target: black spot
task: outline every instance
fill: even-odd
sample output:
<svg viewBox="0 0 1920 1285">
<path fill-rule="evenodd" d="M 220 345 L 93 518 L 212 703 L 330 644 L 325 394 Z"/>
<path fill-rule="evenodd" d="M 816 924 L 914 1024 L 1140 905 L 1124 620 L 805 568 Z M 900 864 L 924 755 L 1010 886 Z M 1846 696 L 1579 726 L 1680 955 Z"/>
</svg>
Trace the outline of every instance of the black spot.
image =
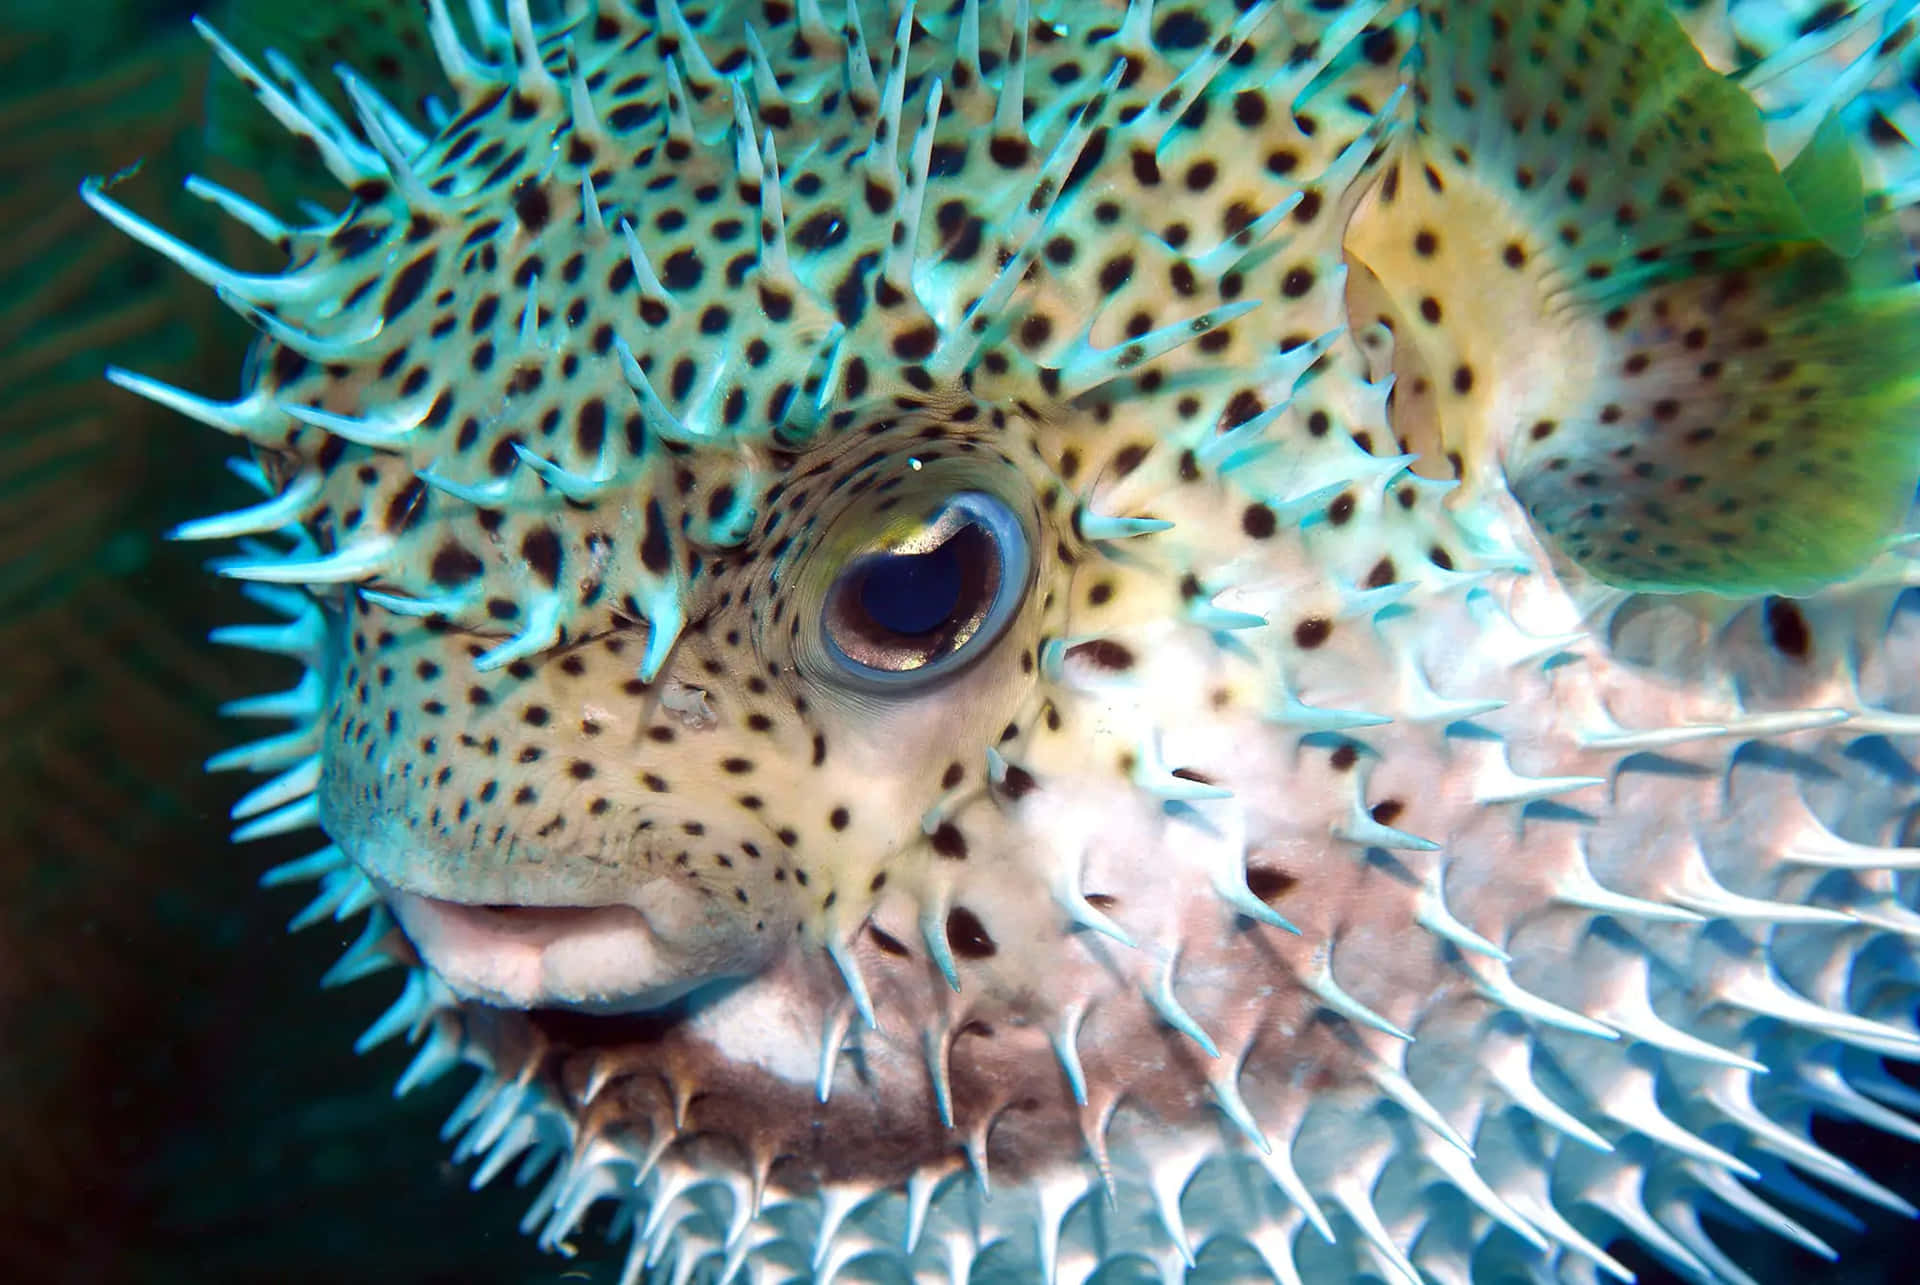
<svg viewBox="0 0 1920 1285">
<path fill-rule="evenodd" d="M 1145 459 L 1151 448 L 1145 444 L 1135 443 L 1124 447 L 1113 457 L 1112 467 L 1115 478 L 1124 478 L 1134 471 Z"/>
<path fill-rule="evenodd" d="M 391 229 L 391 225 L 356 222 L 331 235 L 329 239 L 329 246 L 338 252 L 344 261 L 358 258 L 382 242 Z"/>
<path fill-rule="evenodd" d="M 1809 35 L 1824 29 L 1838 22 L 1849 13 L 1852 7 L 1846 0 L 1829 0 L 1799 23 L 1798 33 L 1803 36 Z"/>
<path fill-rule="evenodd" d="M 309 363 L 304 356 L 287 347 L 278 347 L 273 354 L 271 367 L 276 387 L 285 387 L 298 379 L 308 369 Z"/>
<path fill-rule="evenodd" d="M 1260 396 L 1251 389 L 1242 388 L 1233 394 L 1221 412 L 1218 421 L 1218 428 L 1223 432 L 1239 426 L 1264 413 L 1266 408 Z M 1189 418 L 1197 409 L 1197 401 L 1192 409 L 1182 411 L 1182 418 Z"/>
<path fill-rule="evenodd" d="M 943 857 L 954 860 L 964 860 L 968 854 L 968 846 L 962 832 L 950 822 L 942 822 L 928 839 L 935 852 Z"/>
<path fill-rule="evenodd" d="M 623 104 L 611 110 L 607 116 L 608 124 L 616 131 L 624 133 L 637 129 L 652 119 L 659 109 L 657 101 L 638 100 Z"/>
<path fill-rule="evenodd" d="M 840 243 L 846 239 L 849 230 L 846 222 L 837 211 L 825 210 L 815 213 L 802 222 L 792 233 L 791 240 L 793 244 L 810 253 L 822 251 Z"/>
<path fill-rule="evenodd" d="M 382 306 L 382 316 L 390 322 L 400 315 L 417 300 L 431 277 L 437 260 L 437 251 L 428 251 L 411 262 L 398 274 L 388 292 Z"/>
<path fill-rule="evenodd" d="M 929 178 L 939 178 L 958 174 L 965 168 L 967 149 L 965 143 L 949 141 L 935 144 L 931 151 L 929 166 Z"/>
<path fill-rule="evenodd" d="M 868 932 L 874 943 L 883 953 L 900 958 L 910 957 L 910 951 L 904 944 L 874 925 L 868 924 Z"/>
<path fill-rule="evenodd" d="M 963 201 L 955 199 L 943 202 L 936 211 L 936 225 L 940 234 L 941 256 L 949 262 L 964 263 L 974 258 L 980 251 L 985 224 L 984 220 L 971 214 Z"/>
<path fill-rule="evenodd" d="M 669 393 L 677 401 L 684 400 L 689 394 L 698 372 L 694 360 L 690 357 L 681 357 L 675 364 L 669 376 Z"/>
<path fill-rule="evenodd" d="M 660 278 L 663 284 L 669 289 L 676 292 L 692 290 L 700 284 L 704 274 L 704 269 L 697 252 L 691 249 L 682 249 L 669 256 L 664 263 Z"/>
<path fill-rule="evenodd" d="M 965 907 L 956 907 L 949 913 L 946 924 L 946 935 L 950 947 L 957 956 L 969 959 L 988 958 L 997 952 L 997 947 L 978 917 Z"/>
<path fill-rule="evenodd" d="M 521 543 L 521 555 L 534 575 L 550 588 L 557 584 L 562 555 L 559 539 L 551 528 L 539 527 L 529 532 Z"/>
<path fill-rule="evenodd" d="M 1243 531 L 1252 538 L 1264 540 L 1271 537 L 1277 529 L 1277 519 L 1272 509 L 1263 504 L 1255 503 L 1249 505 L 1243 510 L 1241 521 Z"/>
<path fill-rule="evenodd" d="M 1081 149 L 1061 186 L 1061 194 L 1070 193 L 1082 186 L 1085 182 L 1098 168 L 1104 157 L 1110 134 L 1107 128 L 1103 127 L 1095 130 Z"/>
<path fill-rule="evenodd" d="M 455 541 L 448 541 L 440 546 L 432 559 L 430 573 L 435 585 L 451 586 L 463 583 L 480 574 L 483 568 L 481 561 L 463 545 Z"/>
<path fill-rule="evenodd" d="M 424 513 L 426 496 L 425 483 L 415 478 L 392 497 L 382 520 L 387 531 L 397 533 L 407 530 Z"/>
<path fill-rule="evenodd" d="M 1164 16 L 1152 33 L 1155 47 L 1164 50 L 1197 48 L 1207 42 L 1211 35 L 1211 29 L 1205 19 L 1191 9 L 1180 9 Z"/>
<path fill-rule="evenodd" d="M 1399 54 L 1398 38 L 1391 28 L 1369 29 L 1361 41 L 1361 51 L 1369 62 L 1377 66 L 1384 66 L 1393 61 Z"/>
<path fill-rule="evenodd" d="M 1246 883 L 1249 890 L 1262 901 L 1270 903 L 1283 896 L 1300 882 L 1297 877 L 1271 866 L 1249 866 L 1246 871 Z"/>
<path fill-rule="evenodd" d="M 582 453 L 597 454 L 603 444 L 607 419 L 607 410 L 604 402 L 598 398 L 591 398 L 583 404 L 576 418 L 576 442 Z"/>
<path fill-rule="evenodd" d="M 496 477 L 504 476 L 512 472 L 517 465 L 518 456 L 514 448 L 519 440 L 516 434 L 496 441 L 489 455 L 489 471 Z"/>
<path fill-rule="evenodd" d="M 649 499 L 646 511 L 645 531 L 640 546 L 640 552 L 643 564 L 648 571 L 656 575 L 665 575 L 671 564 L 667 519 L 657 498 Z"/>
<path fill-rule="evenodd" d="M 1135 663 L 1134 653 L 1122 643 L 1108 639 L 1096 639 L 1069 647 L 1065 654 L 1067 658 L 1089 664 L 1102 669 L 1119 672 L 1132 668 Z"/>
<path fill-rule="evenodd" d="M 1770 644 L 1780 653 L 1796 661 L 1805 661 L 1811 652 L 1812 638 L 1808 623 L 1797 605 L 1788 598 L 1769 597 L 1764 605 L 1764 620 Z"/>
<path fill-rule="evenodd" d="M 850 329 L 857 325 L 865 310 L 869 296 L 865 284 L 865 277 L 879 263 L 879 255 L 872 251 L 860 256 L 851 266 L 846 275 L 833 291 L 833 302 L 837 318 Z"/>
<path fill-rule="evenodd" d="M 517 217 L 524 228 L 536 233 L 542 229 L 551 217 L 551 202 L 543 185 L 535 179 L 529 178 L 524 180 L 513 189 L 511 199 Z"/>
<path fill-rule="evenodd" d="M 762 283 L 758 289 L 759 300 L 763 312 L 769 320 L 776 322 L 784 322 L 791 316 L 793 305 L 793 297 L 784 291 Z"/>
<path fill-rule="evenodd" d="M 926 324 L 895 336 L 891 344 L 893 355 L 907 361 L 922 361 L 933 353 L 939 338 L 939 332 L 932 324 Z"/>
<path fill-rule="evenodd" d="M 1332 625 L 1325 617 L 1308 617 L 1297 624 L 1294 631 L 1294 641 L 1297 646 L 1305 650 L 1315 649 L 1322 645 L 1331 634 Z"/>
<path fill-rule="evenodd" d="M 1031 155 L 1031 145 L 1024 137 L 1017 135 L 995 135 L 989 142 L 989 156 L 1000 167 L 1008 169 L 1018 169 L 1024 166 Z"/>
</svg>

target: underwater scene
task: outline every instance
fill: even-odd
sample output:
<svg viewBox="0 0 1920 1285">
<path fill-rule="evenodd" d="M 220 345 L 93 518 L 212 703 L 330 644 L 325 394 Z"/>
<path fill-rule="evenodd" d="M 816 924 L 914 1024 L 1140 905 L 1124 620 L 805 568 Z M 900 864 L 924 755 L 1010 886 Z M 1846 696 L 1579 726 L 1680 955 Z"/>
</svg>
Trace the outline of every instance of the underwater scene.
<svg viewBox="0 0 1920 1285">
<path fill-rule="evenodd" d="M 0 1280 L 39 1282 L 781 1282 L 1777 1285 L 1920 1280 L 1920 0 L 41 0 L 10 0 L 1 30 L 0 615 L 10 639 L 0 680 Z"/>
</svg>

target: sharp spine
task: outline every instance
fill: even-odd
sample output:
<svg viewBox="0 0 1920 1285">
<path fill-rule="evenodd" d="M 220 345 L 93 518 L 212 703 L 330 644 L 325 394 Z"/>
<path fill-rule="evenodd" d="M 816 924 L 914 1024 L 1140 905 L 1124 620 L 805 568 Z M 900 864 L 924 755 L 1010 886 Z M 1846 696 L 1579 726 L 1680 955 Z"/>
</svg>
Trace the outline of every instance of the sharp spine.
<svg viewBox="0 0 1920 1285">
<path fill-rule="evenodd" d="M 1075 1007 L 1065 1013 L 1060 1024 L 1051 1034 L 1050 1040 L 1076 1103 L 1084 1108 L 1088 1102 L 1086 1078 L 1077 1049 L 1077 1036 L 1085 1014 L 1084 1009 Z"/>
<path fill-rule="evenodd" d="M 267 814 L 252 820 L 236 829 L 231 836 L 233 842 L 240 843 L 319 826 L 318 796 L 310 795 Z"/>
<path fill-rule="evenodd" d="M 1066 402 L 1143 367 L 1154 360 L 1188 344 L 1259 307 L 1261 301 L 1250 299 L 1229 303 L 1187 319 L 1170 323 L 1100 350 L 1081 342 L 1054 371 L 1058 378 L 1057 397 Z"/>
<path fill-rule="evenodd" d="M 1444 867 L 1436 862 L 1424 881 L 1417 902 L 1416 923 L 1462 950 L 1488 957 L 1502 963 L 1511 962 L 1510 953 L 1461 922 L 1446 905 L 1444 893 Z"/>
<path fill-rule="evenodd" d="M 839 970 L 846 985 L 849 995 L 867 1030 L 877 1030 L 877 1019 L 867 986 L 849 947 L 835 935 L 828 937 L 825 948 Z"/>
<path fill-rule="evenodd" d="M 559 86 L 545 67 L 541 45 L 533 23 L 528 0 L 505 0 L 512 47 L 517 58 L 518 66 L 515 78 L 516 87 L 522 94 L 557 105 L 560 98 Z"/>
<path fill-rule="evenodd" d="M 184 182 L 185 190 L 198 199 L 208 202 L 267 242 L 283 249 L 289 248 L 298 234 L 295 229 L 257 204 L 220 184 L 199 175 L 189 175 Z"/>
<path fill-rule="evenodd" d="M 1155 534 L 1172 529 L 1174 524 L 1167 520 L 1139 517 L 1114 517 L 1096 513 L 1083 507 L 1076 515 L 1076 526 L 1082 538 L 1094 542 L 1111 542 Z"/>
<path fill-rule="evenodd" d="M 257 390 L 241 400 L 230 403 L 215 402 L 181 390 L 156 379 L 117 367 L 109 366 L 105 377 L 116 385 L 155 404 L 207 426 L 261 445 L 278 445 L 284 438 L 288 426 L 284 414 L 268 394 Z"/>
<path fill-rule="evenodd" d="M 1169 956 L 1156 973 L 1154 980 L 1143 992 L 1150 1005 L 1165 1023 L 1194 1042 L 1210 1057 L 1219 1057 L 1219 1050 L 1214 1041 L 1177 999 L 1173 991 L 1174 973 L 1178 953 Z"/>
<path fill-rule="evenodd" d="M 1759 1016 L 1772 1018 L 1804 1029 L 1823 1033 L 1846 1043 L 1858 1043 L 1861 1047 L 1890 1049 L 1894 1055 L 1912 1060 L 1920 1049 L 1920 1034 L 1888 1023 L 1829 1008 L 1792 991 L 1758 964 L 1737 970 L 1729 970 L 1713 993 L 1716 1000 Z"/>
<path fill-rule="evenodd" d="M 502 668 L 516 661 L 537 655 L 556 645 L 562 634 L 561 621 L 567 601 L 559 594 L 548 592 L 535 596 L 526 612 L 527 624 L 521 632 L 484 652 L 473 660 L 473 668 L 479 672 L 488 672 Z"/>
<path fill-rule="evenodd" d="M 290 133 L 311 143 L 316 149 L 325 167 L 343 187 L 351 189 L 367 181 L 387 177 L 382 170 L 355 155 L 351 142 L 345 142 L 301 110 L 294 101 L 202 18 L 194 16 L 192 25 L 234 76 L 255 95 L 271 115 Z"/>
<path fill-rule="evenodd" d="M 386 946 L 394 926 L 383 905 L 375 904 L 368 915 L 365 925 L 359 937 L 320 978 L 320 985 L 324 990 L 338 987 L 398 964 L 402 961 Z"/>
<path fill-rule="evenodd" d="M 1547 1025 L 1572 1032 L 1610 1041 L 1619 1039 L 1620 1033 L 1605 1024 L 1551 1002 L 1524 989 L 1513 979 L 1505 963 L 1483 957 L 1468 966 L 1463 955 L 1461 966 L 1482 996 L 1490 1002 Z"/>
<path fill-rule="evenodd" d="M 285 585 L 312 585 L 346 583 L 375 578 L 389 569 L 397 547 L 393 537 L 377 536 L 321 557 L 263 561 L 239 561 L 216 564 L 218 573 L 229 578 Z"/>
<path fill-rule="evenodd" d="M 277 887 L 292 883 L 317 881 L 334 871 L 344 869 L 349 862 L 337 845 L 330 845 L 306 856 L 276 865 L 262 874 L 258 882 L 262 888 Z"/>
<path fill-rule="evenodd" d="M 289 402 L 278 403 L 278 410 L 299 422 L 360 445 L 379 450 L 397 451 L 411 443 L 430 408 L 427 403 L 395 413 L 376 417 L 357 418 L 330 412 L 318 407 Z"/>
<path fill-rule="evenodd" d="M 409 160 L 409 142 L 414 153 L 424 149 L 426 143 L 384 98 L 350 69 L 343 66 L 336 71 L 361 123 L 363 130 L 384 162 L 384 166 L 395 188 L 412 211 L 435 211 L 444 208 L 445 202 L 428 188 Z"/>
<path fill-rule="evenodd" d="M 1333 976 L 1330 952 L 1320 958 L 1311 974 L 1301 979 L 1302 985 L 1319 999 L 1325 1008 L 1358 1024 L 1406 1043 L 1413 1043 L 1414 1036 L 1365 1005 L 1340 986 Z"/>
<path fill-rule="evenodd" d="M 319 750 L 320 730 L 313 726 L 302 726 L 290 731 L 228 749 L 212 756 L 204 764 L 204 771 L 215 773 L 235 770 L 266 771 L 280 769 Z"/>
<path fill-rule="evenodd" d="M 447 8 L 446 0 L 428 0 L 428 18 L 429 32 L 439 63 L 448 81 L 465 104 L 474 101 L 487 92 L 506 83 L 494 70 L 473 56 L 465 46 Z"/>
<path fill-rule="evenodd" d="M 583 504 L 603 497 L 619 479 L 609 453 L 603 448 L 591 474 L 575 473 L 533 452 L 517 442 L 512 442 L 513 449 L 519 460 L 542 478 L 549 486 L 569 499 Z"/>
<path fill-rule="evenodd" d="M 944 907 L 930 903 L 923 907 L 919 920 L 920 934 L 930 956 L 953 992 L 957 993 L 962 989 L 956 961 L 946 936 Z"/>
<path fill-rule="evenodd" d="M 1208 1084 L 1219 1109 L 1257 1152 L 1263 1155 L 1272 1155 L 1272 1144 L 1258 1124 L 1238 1087 L 1238 1066 L 1228 1067 L 1223 1064 L 1219 1072 L 1209 1077 Z"/>
<path fill-rule="evenodd" d="M 321 762 L 317 753 L 300 760 L 277 776 L 247 793 L 231 807 L 229 815 L 232 820 L 245 821 L 313 794 L 319 785 Z"/>
<path fill-rule="evenodd" d="M 934 1093 L 938 1117 L 943 1128 L 952 1129 L 954 1124 L 949 1066 L 950 1036 L 944 1028 L 930 1027 L 922 1033 L 922 1051 Z"/>
<path fill-rule="evenodd" d="M 324 486 L 324 475 L 315 468 L 299 474 L 275 497 L 262 503 L 223 514 L 184 522 L 171 530 L 167 538 L 178 541 L 196 541 L 233 538 L 238 536 L 271 533 L 293 524 L 307 511 Z"/>
</svg>

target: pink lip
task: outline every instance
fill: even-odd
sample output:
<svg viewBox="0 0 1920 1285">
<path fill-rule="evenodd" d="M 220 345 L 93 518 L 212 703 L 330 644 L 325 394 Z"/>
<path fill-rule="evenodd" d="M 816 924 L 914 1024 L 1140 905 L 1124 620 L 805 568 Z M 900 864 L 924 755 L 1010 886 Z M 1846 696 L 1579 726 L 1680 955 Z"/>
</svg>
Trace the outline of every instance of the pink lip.
<svg viewBox="0 0 1920 1285">
<path fill-rule="evenodd" d="M 430 968 L 461 997 L 511 1009 L 558 1006 L 601 1012 L 635 1011 L 661 1007 L 691 990 L 692 981 L 658 984 L 660 945 L 645 915 L 630 906 L 572 907 L 508 907 L 462 904 L 383 886 L 387 902 Z"/>
</svg>

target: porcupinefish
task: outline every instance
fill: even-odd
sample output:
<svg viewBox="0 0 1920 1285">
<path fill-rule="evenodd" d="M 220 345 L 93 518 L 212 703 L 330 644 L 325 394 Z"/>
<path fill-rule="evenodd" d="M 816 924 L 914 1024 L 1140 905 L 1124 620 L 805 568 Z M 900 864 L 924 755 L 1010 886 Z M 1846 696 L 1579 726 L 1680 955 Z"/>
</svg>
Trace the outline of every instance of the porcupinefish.
<svg viewBox="0 0 1920 1285">
<path fill-rule="evenodd" d="M 466 1063 L 480 1074 L 448 1127 L 477 1176 L 544 1177 L 526 1227 L 567 1248 L 591 1210 L 625 1247 L 624 1280 L 1630 1280 L 1608 1246 L 1624 1235 L 1695 1281 L 1747 1279 L 1700 1219 L 1710 1209 L 1820 1251 L 1821 1185 L 1902 1210 L 1902 1199 L 1810 1140 L 1816 1110 L 1920 1137 L 1887 1059 L 1914 1060 L 1920 628 L 1908 514 L 1920 468 L 1920 307 L 1901 224 L 1915 194 L 1904 4 L 1796 23 L 1761 3 L 1676 17 L 1653 0 L 950 0 L 917 4 L 603 0 L 558 12 L 428 0 L 424 22 L 450 92 L 421 113 L 341 70 L 352 120 L 282 57 L 255 58 L 206 27 L 217 56 L 350 192 L 344 211 L 284 219 L 211 183 L 198 189 L 286 253 L 285 271 L 249 275 L 212 261 L 87 184 L 95 209 L 217 291 L 262 333 L 238 399 L 218 402 L 116 369 L 115 382 L 240 439 L 262 501 L 176 533 L 253 542 L 218 566 L 274 617 L 215 637 L 299 659 L 301 681 L 235 710 L 292 724 L 211 764 L 277 774 L 237 804 L 242 839 L 321 827 L 330 845 L 267 876 L 321 884 L 302 922 L 367 916 L 332 982 L 399 965 L 405 989 L 364 1040 L 418 1043 L 403 1089 Z"/>
</svg>

